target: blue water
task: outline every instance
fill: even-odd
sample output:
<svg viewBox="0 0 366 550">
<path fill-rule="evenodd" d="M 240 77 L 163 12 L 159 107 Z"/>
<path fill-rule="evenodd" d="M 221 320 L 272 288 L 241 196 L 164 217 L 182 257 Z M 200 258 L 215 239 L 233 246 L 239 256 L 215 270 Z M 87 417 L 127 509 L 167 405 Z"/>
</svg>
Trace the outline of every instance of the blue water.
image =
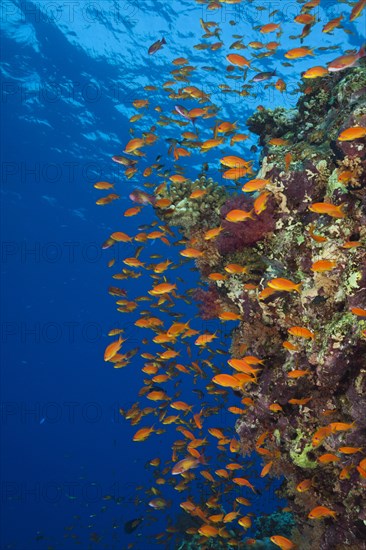
<svg viewBox="0 0 366 550">
<path fill-rule="evenodd" d="M 114 230 L 136 235 L 139 226 L 155 219 L 151 206 L 134 218 L 122 218 L 122 211 L 133 205 L 127 195 L 141 183 L 138 177 L 127 181 L 120 166 L 111 161 L 112 155 L 121 154 L 130 137 L 128 119 L 136 112 L 131 101 L 148 98 L 152 102 L 145 117 L 135 125 L 137 136 L 156 122 L 154 106 L 159 105 L 168 116 L 174 105 L 160 85 L 171 78 L 172 59 L 186 55 L 194 67 L 213 66 L 214 71 L 196 70 L 191 84 L 201 84 L 225 120 L 238 121 L 245 134 L 245 121 L 258 105 L 293 107 L 297 99 L 301 72 L 312 66 L 325 64 L 348 49 L 360 47 L 365 27 L 365 15 L 348 25 L 351 35 L 337 28 L 331 36 L 320 33 L 324 23 L 351 7 L 335 1 L 323 3 L 315 12 L 319 19 L 305 45 L 339 46 L 334 52 L 317 50 L 316 57 L 296 61 L 292 67 L 281 66 L 284 51 L 301 44 L 288 38 L 303 28 L 291 21 L 300 12 L 298 3 L 288 3 L 273 19 L 285 28 L 277 54 L 254 63 L 261 70 L 275 70 L 288 86 L 284 94 L 257 84 L 252 98 L 223 94 L 217 86 L 228 82 L 234 89 L 238 83 L 226 79 L 226 56 L 234 34 L 244 35 L 243 43 L 263 38 L 252 27 L 269 22 L 268 13 L 281 7 L 279 2 L 265 3 L 266 11 L 258 11 L 259 2 L 224 5 L 221 10 L 209 10 L 191 1 L 60 1 L 25 2 L 4 0 L 2 8 L 2 79 L 1 342 L 2 459 L 1 470 L 1 550 L 34 550 L 82 548 L 126 549 L 131 541 L 141 550 L 160 547 L 156 535 L 165 531 L 167 522 L 174 524 L 187 493 L 178 493 L 168 484 L 159 487 L 164 497 L 173 501 L 171 508 L 158 512 L 148 507 L 154 479 L 146 463 L 157 455 L 169 461 L 172 443 L 181 436 L 172 426 L 143 443 L 131 442 L 137 428 L 155 423 L 156 417 L 148 416 L 137 426 L 132 426 L 117 412 L 140 400 L 137 394 L 143 385 L 142 360 L 138 354 L 127 368 L 118 371 L 103 361 L 104 348 L 112 341 L 106 335 L 111 328 L 124 327 L 130 350 L 139 344 L 141 352 L 157 353 L 155 344 L 141 345 L 141 338 L 151 338 L 151 331 L 137 331 L 133 324 L 139 314 L 119 314 L 107 290 L 112 283 L 126 289 L 129 297 L 142 296 L 151 288 L 152 280 L 148 274 L 136 280 L 114 281 L 106 265 L 110 257 L 132 256 L 136 246 L 123 244 L 104 252 L 100 246 Z M 190 306 L 181 301 L 176 308 L 198 330 L 219 331 L 218 347 L 228 349 L 231 325 L 200 321 L 195 303 Z M 220 24 L 223 48 L 213 52 L 193 49 L 201 40 L 200 17 Z M 263 495 L 253 499 L 255 513 L 270 513 L 286 505 L 273 494 L 276 481 L 255 480 Z M 159 140 L 148 152 L 146 166 L 160 154 L 168 169 L 173 165 L 165 139 L 178 137 L 178 127 L 158 127 Z M 219 180 L 217 152 L 178 160 L 193 180 L 199 174 L 203 161 L 210 163 L 209 175 Z M 116 182 L 116 190 L 121 196 L 118 206 L 99 207 L 94 203 L 102 194 L 92 187 L 99 180 Z M 198 286 L 198 276 L 192 262 L 166 274 L 169 280 L 182 276 L 179 291 Z M 156 241 L 147 245 L 140 258 L 146 262 L 153 252 L 179 262 L 178 250 Z M 235 417 L 225 410 L 205 422 L 205 427 L 220 427 L 233 437 Z M 182 375 L 181 398 L 199 410 L 200 403 L 188 375 Z M 248 149 L 258 141 L 253 135 L 235 150 L 258 162 L 258 157 Z M 146 518 L 133 535 L 124 534 L 123 523 L 138 517 Z M 153 56 L 147 56 L 147 47 L 164 35 L 168 44 Z M 165 547 L 177 548 L 183 536 L 180 532 Z M 202 483 L 191 490 L 196 499 L 207 488 Z M 156 85 L 159 91 L 153 93 L 142 90 L 148 84 Z M 214 364 L 223 365 L 226 357 L 215 354 Z M 182 345 L 180 362 L 189 361 Z M 207 140 L 214 123 L 206 121 Z M 239 404 L 234 395 L 225 407 Z M 215 447 L 206 450 L 209 457 L 215 455 Z M 248 55 L 249 49 L 233 52 Z"/>
</svg>

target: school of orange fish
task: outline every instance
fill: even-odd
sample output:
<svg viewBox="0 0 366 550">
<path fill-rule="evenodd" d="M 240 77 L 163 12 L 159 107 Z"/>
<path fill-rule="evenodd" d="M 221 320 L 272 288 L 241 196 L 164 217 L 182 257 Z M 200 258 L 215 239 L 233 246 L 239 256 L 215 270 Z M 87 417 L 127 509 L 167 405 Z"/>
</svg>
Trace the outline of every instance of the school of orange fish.
<svg viewBox="0 0 366 550">
<path fill-rule="evenodd" d="M 253 514 L 242 511 L 252 503 L 246 496 L 236 496 L 238 488 L 256 495 L 256 487 L 247 479 L 245 462 L 240 460 L 241 442 L 221 428 L 205 428 L 206 417 L 215 415 L 233 393 L 241 395 L 241 405 L 228 407 L 230 414 L 242 416 L 253 403 L 249 389 L 257 383 L 264 361 L 243 348 L 242 358 L 231 358 L 228 362 L 233 374 L 222 373 L 215 363 L 218 352 L 212 345 L 218 335 L 193 329 L 189 321 L 175 320 L 167 327 L 166 318 L 182 316 L 173 309 L 182 300 L 187 301 L 188 295 L 179 294 L 181 279 L 172 275 L 181 264 L 153 254 L 149 257 L 160 261 L 149 263 L 140 259 L 141 254 L 149 251 L 146 245 L 157 239 L 168 247 L 173 244 L 184 245 L 180 253 L 184 259 L 197 259 L 206 253 L 196 243 L 178 239 L 166 223 L 154 221 L 151 226 L 133 236 L 119 230 L 109 236 L 102 248 L 109 249 L 118 243 L 139 244 L 135 254 L 124 258 L 121 271 L 112 275 L 115 281 L 138 277 L 147 272 L 153 281 L 147 296 L 128 298 L 125 291 L 115 286 L 110 287 L 110 294 L 117 297 L 117 310 L 122 313 L 138 312 L 141 316 L 134 322 L 135 328 L 151 329 L 151 341 L 141 337 L 141 344 L 156 343 L 161 350 L 154 354 L 141 352 L 138 348 L 124 352 L 123 330 L 115 327 L 108 336 L 119 337 L 106 347 L 104 359 L 118 369 L 127 366 L 136 354 L 142 359 L 143 386 L 139 393 L 140 401 L 121 413 L 134 427 L 141 423 L 132 440 L 140 443 L 153 435 L 161 436 L 171 424 L 182 438 L 173 443 L 171 455 L 164 465 L 162 456 L 150 459 L 150 466 L 155 469 L 155 482 L 148 505 L 155 510 L 165 510 L 170 503 L 163 496 L 164 484 L 170 484 L 183 496 L 197 477 L 196 468 L 212 494 L 203 503 L 182 497 L 181 508 L 195 520 L 194 526 L 187 528 L 186 535 L 199 536 L 198 542 L 203 549 L 211 538 L 221 539 L 224 547 L 241 547 L 246 530 L 251 527 Z M 137 176 L 151 192 L 135 191 L 129 196 L 136 204 L 125 209 L 124 218 L 140 215 L 148 205 L 167 213 L 173 203 L 161 194 L 170 184 L 190 181 L 176 161 L 223 146 L 237 147 L 249 137 L 233 122 L 222 120 L 217 106 L 211 102 L 210 95 L 190 82 L 197 70 L 185 56 L 173 59 L 169 78 L 160 87 L 174 103 L 189 101 L 197 104 L 189 109 L 177 103 L 168 115 L 162 106 L 152 104 L 157 85 L 146 85 L 144 90 L 151 94 L 151 99 L 134 99 L 133 104 L 137 111 L 129 120 L 132 125 L 143 119 L 142 109 L 156 110 L 157 124 L 137 136 L 137 130 L 131 129 L 132 138 L 124 145 L 124 155 L 113 156 L 113 160 L 124 167 L 126 180 Z M 247 50 L 251 56 L 232 52 L 226 55 L 228 77 L 242 79 L 253 73 L 251 82 L 269 81 L 280 95 L 286 90 L 286 82 L 272 72 L 259 71 L 255 66 L 257 61 L 272 57 L 281 47 L 282 23 L 271 22 L 257 27 L 258 41 L 244 43 L 244 36 L 233 34 L 234 41 L 228 49 L 220 39 L 221 28 L 217 23 L 200 19 L 204 41 L 193 47 L 198 50 Z M 241 192 L 257 193 L 252 211 L 234 209 L 227 213 L 226 220 L 234 224 L 258 217 L 265 211 L 270 194 L 268 179 L 253 178 L 253 161 L 244 159 L 236 153 L 217 157 L 223 169 L 222 177 L 230 181 L 246 179 Z M 289 37 L 299 43 L 284 53 L 283 65 L 296 67 L 296 60 L 315 55 L 313 49 L 302 44 L 318 21 L 314 11 L 322 0 L 311 0 L 298 5 L 299 11 L 293 21 L 301 27 L 300 35 Z M 160 154 L 153 165 L 144 165 L 145 149 L 159 140 L 157 126 L 182 128 L 180 137 L 170 141 L 167 156 L 174 159 L 174 171 L 166 170 Z M 355 66 L 366 53 L 362 47 L 359 52 L 349 51 L 328 62 L 327 67 L 312 65 L 301 75 L 306 82 L 321 78 L 331 78 L 331 74 Z M 179 399 L 180 391 L 176 391 L 179 376 L 205 381 L 207 394 L 215 400 L 212 407 L 206 403 L 201 408 Z M 366 479 L 366 458 L 361 458 L 362 448 L 343 446 L 337 449 L 338 454 L 325 453 L 316 458 L 320 464 L 342 463 L 342 456 L 355 456 L 355 460 L 341 469 L 340 478 L 347 476 L 351 468 L 356 468 L 361 478 Z M 323 34 L 342 28 L 347 33 L 347 24 L 361 16 L 366 0 L 360 0 L 339 17 L 323 23 Z M 302 285 L 285 278 L 272 278 L 264 288 L 257 287 L 259 301 L 276 292 L 302 293 Z M 331 434 L 354 429 L 354 425 L 346 422 L 333 422 L 316 430 L 311 443 L 315 450 Z M 260 476 L 267 476 L 277 458 L 276 451 L 265 449 L 268 434 L 265 430 L 255 445 L 258 454 L 265 462 Z M 297 351 L 296 339 L 314 339 L 314 333 L 305 326 L 292 326 L 287 329 L 293 340 L 282 342 L 288 351 Z M 324 202 L 309 205 L 310 211 L 338 219 L 346 217 L 343 206 Z M 220 454 L 228 459 L 225 467 L 211 472 L 204 448 L 215 441 Z M 336 512 L 321 503 L 307 512 L 309 520 L 336 519 Z M 366 138 L 366 127 L 354 126 L 340 132 L 338 141 L 351 141 Z M 228 263 L 224 273 L 212 273 L 207 277 L 212 281 L 221 281 L 233 274 L 246 273 L 246 266 Z M 97 182 L 94 187 L 99 190 L 109 190 L 109 194 L 97 200 L 97 205 L 106 205 L 120 198 L 110 182 Z M 208 11 L 221 9 L 224 4 L 239 4 L 242 0 L 195 0 Z M 283 550 L 296 547 L 291 540 L 274 532 L 270 540 Z M 239 91 L 226 84 L 219 85 L 222 92 L 250 96 L 253 84 L 247 83 Z M 323 273 L 335 268 L 335 262 L 323 259 L 313 263 L 310 270 Z M 240 321 L 241 314 L 222 310 L 217 317 L 223 322 Z M 206 229 L 202 238 L 207 241 L 217 238 L 224 229 L 219 226 Z M 179 529 L 169 524 L 165 533 L 157 534 L 157 541 L 167 542 Z M 192 184 L 191 202 L 202 199 L 207 191 Z M 168 43 L 162 38 L 149 47 L 148 55 L 154 55 Z M 222 505 L 220 498 L 234 490 L 231 510 Z M 296 369 L 287 373 L 290 379 L 305 377 L 310 371 Z M 304 479 L 296 488 L 303 493 L 312 487 L 312 479 Z M 186 346 L 189 362 L 183 365 L 179 359 L 182 344 Z M 351 312 L 360 319 L 366 318 L 366 309 L 354 307 Z M 358 241 L 346 241 L 343 248 L 354 248 L 364 246 Z M 163 315 L 139 309 L 142 303 L 148 304 Z M 215 119 L 212 136 L 204 123 L 208 119 Z M 197 360 L 192 360 L 190 341 L 199 352 Z M 310 236 L 318 243 L 323 238 L 311 229 Z M 293 401 L 298 406 L 306 405 L 310 397 Z M 283 140 L 273 137 L 272 145 L 283 146 Z M 268 20 L 276 21 L 276 11 L 265 15 Z M 161 387 L 174 385 L 173 396 Z M 267 35 L 276 36 L 276 41 L 262 42 Z M 269 406 L 274 411 L 281 410 L 281 405 L 274 403 Z M 291 163 L 291 155 L 286 155 L 286 167 Z M 254 544 L 255 539 L 246 539 L 245 545 Z M 108 265 L 112 269 L 116 262 L 113 258 Z M 195 389 L 201 400 L 204 392 Z M 360 337 L 366 337 L 365 329 Z"/>
</svg>

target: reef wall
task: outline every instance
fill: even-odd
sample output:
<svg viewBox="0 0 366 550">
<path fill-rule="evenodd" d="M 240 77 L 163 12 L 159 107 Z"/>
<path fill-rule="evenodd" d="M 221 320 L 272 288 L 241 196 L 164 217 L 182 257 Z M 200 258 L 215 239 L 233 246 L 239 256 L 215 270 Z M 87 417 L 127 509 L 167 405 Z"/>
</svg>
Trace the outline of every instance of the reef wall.
<svg viewBox="0 0 366 550">
<path fill-rule="evenodd" d="M 292 539 L 303 550 L 366 549 L 365 467 L 364 456 L 366 422 L 366 290 L 366 138 L 341 141 L 338 136 L 346 129 L 357 126 L 366 127 L 366 66 L 360 62 L 359 66 L 307 82 L 295 109 L 259 110 L 247 120 L 248 129 L 259 135 L 262 147 L 261 166 L 256 178 L 268 180 L 266 202 L 263 210 L 242 222 L 233 223 L 225 219 L 228 212 L 234 209 L 250 211 L 258 194 L 238 193 L 229 196 L 225 190 L 204 176 L 195 182 L 187 182 L 164 189 L 159 197 L 171 200 L 171 208 L 158 214 L 168 223 L 180 226 L 182 233 L 203 254 L 195 261 L 203 280 L 209 283 L 208 289 L 197 293 L 204 318 L 218 317 L 220 310 L 240 314 L 239 326 L 233 331 L 231 354 L 233 358 L 242 358 L 243 350 L 261 359 L 256 384 L 248 383 L 242 393 L 247 412 L 237 421 L 236 429 L 241 438 L 242 454 L 258 453 L 270 470 L 269 475 L 286 476 L 282 491 L 297 521 L 298 528 Z M 281 278 L 300 286 L 276 290 L 268 286 L 268 282 Z M 208 192 L 196 201 L 187 201 L 190 192 L 207 187 Z M 319 519 L 308 518 L 309 512 L 320 506 L 334 513 L 319 512 Z M 220 227 L 217 238 L 207 240 L 204 235 L 207 229 Z M 229 273 L 225 268 L 229 264 L 246 266 L 242 273 Z M 332 204 L 336 207 L 315 206 L 320 203 Z"/>
</svg>

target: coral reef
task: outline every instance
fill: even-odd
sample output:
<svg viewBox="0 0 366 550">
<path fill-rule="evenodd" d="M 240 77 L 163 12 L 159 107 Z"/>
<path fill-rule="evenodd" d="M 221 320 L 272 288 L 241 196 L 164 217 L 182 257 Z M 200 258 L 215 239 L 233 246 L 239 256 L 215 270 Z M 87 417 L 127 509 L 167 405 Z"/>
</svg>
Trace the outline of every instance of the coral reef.
<svg viewBox="0 0 366 550">
<path fill-rule="evenodd" d="M 254 524 L 256 531 L 256 536 L 259 538 L 268 538 L 274 534 L 272 533 L 277 533 L 283 536 L 291 538 L 293 530 L 295 526 L 295 522 L 293 516 L 290 512 L 276 512 L 267 516 L 260 516 L 254 520 Z"/>
<path fill-rule="evenodd" d="M 203 174 L 194 181 L 189 180 L 172 182 L 169 186 L 160 190 L 157 199 L 168 199 L 171 203 L 168 209 L 158 209 L 159 216 L 168 221 L 170 226 L 178 226 L 189 234 L 194 227 L 211 227 L 220 221 L 220 208 L 226 199 L 227 193 L 225 188 L 214 182 L 212 178 L 208 178 Z M 205 195 L 196 199 L 191 199 L 189 195 L 196 190 L 205 190 Z"/>
<path fill-rule="evenodd" d="M 206 318 L 218 315 L 220 307 L 241 313 L 241 323 L 233 333 L 231 355 L 239 359 L 243 348 L 264 361 L 256 384 L 245 385 L 245 396 L 252 400 L 235 426 L 242 443 L 242 454 L 258 452 L 266 463 L 273 461 L 271 475 L 286 476 L 282 491 L 297 522 L 299 548 L 325 550 L 366 549 L 365 476 L 359 465 L 365 445 L 366 419 L 366 316 L 351 309 L 366 309 L 366 140 L 338 141 L 338 136 L 344 129 L 357 125 L 366 126 L 366 67 L 362 61 L 359 66 L 307 83 L 295 110 L 288 111 L 281 109 L 257 111 L 247 122 L 249 129 L 259 135 L 263 150 L 258 178 L 271 180 L 266 188 L 271 194 L 266 209 L 254 219 L 234 224 L 225 220 L 226 213 L 233 208 L 250 210 L 257 195 L 228 197 L 209 179 L 199 183 L 212 188 L 211 202 L 204 198 L 204 205 L 187 204 L 187 194 L 192 188 L 190 182 L 170 187 L 166 194 L 174 204 L 169 223 L 183 226 L 185 235 L 202 245 L 204 255 L 197 263 L 204 279 L 212 272 L 223 273 L 228 263 L 236 263 L 247 267 L 246 272 L 226 276 L 211 283 L 205 295 L 201 290 L 196 297 L 203 302 L 202 314 Z M 207 228 L 221 225 L 223 230 L 211 246 L 210 259 L 203 245 L 202 234 Z M 273 278 L 282 278 L 302 286 L 299 291 L 275 290 L 267 285 Z M 309 511 L 318 506 L 324 506 L 336 513 L 337 518 L 308 519 Z M 314 212 L 313 203 L 331 203 L 337 208 L 324 213 Z M 269 143 L 273 138 L 284 137 L 284 146 Z M 307 480 L 309 484 L 304 491 L 298 485 Z"/>
</svg>

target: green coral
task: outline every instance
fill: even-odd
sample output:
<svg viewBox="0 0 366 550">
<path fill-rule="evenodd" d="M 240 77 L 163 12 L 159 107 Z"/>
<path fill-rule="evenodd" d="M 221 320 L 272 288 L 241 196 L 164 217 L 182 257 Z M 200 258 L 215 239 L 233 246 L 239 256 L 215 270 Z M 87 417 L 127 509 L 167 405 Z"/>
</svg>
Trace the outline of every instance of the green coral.
<svg viewBox="0 0 366 550">
<path fill-rule="evenodd" d="M 159 216 L 168 221 L 170 226 L 178 226 L 189 232 L 193 226 L 198 225 L 201 227 L 211 227 L 220 223 L 220 210 L 227 198 L 227 193 L 225 187 L 219 185 L 211 179 L 202 174 L 199 178 L 192 182 L 188 179 L 182 182 L 174 182 L 166 189 L 161 191 L 157 198 L 168 198 L 172 204 L 168 210 L 159 209 Z M 189 197 L 195 189 L 206 190 L 206 194 L 202 197 L 197 199 L 190 199 Z"/>
<path fill-rule="evenodd" d="M 346 186 L 345 186 L 339 181 L 338 176 L 338 171 L 334 170 L 330 176 L 329 176 L 326 187 L 326 195 L 330 197 L 332 197 L 334 192 L 338 189 L 344 194 L 348 193 L 348 190 Z"/>
<path fill-rule="evenodd" d="M 355 328 L 355 321 L 356 323 L 355 315 L 350 312 L 336 314 L 331 321 L 324 325 L 322 336 L 322 346 L 319 355 L 320 362 L 324 359 L 326 354 L 328 354 L 331 346 L 330 341 L 331 339 L 333 341 L 333 345 L 337 342 L 343 342 L 350 338 L 352 334 L 355 339 L 359 337 Z"/>
<path fill-rule="evenodd" d="M 317 467 L 317 461 L 312 460 L 308 457 L 308 453 L 314 449 L 311 443 L 304 444 L 304 440 L 308 441 L 309 438 L 302 433 L 300 429 L 296 429 L 297 437 L 293 440 L 292 445 L 289 451 L 290 456 L 294 464 L 299 467 L 305 469 L 313 469 Z"/>
<path fill-rule="evenodd" d="M 269 135 L 273 137 L 282 137 L 289 132 L 295 133 L 298 113 L 296 109 L 289 110 L 279 107 L 273 110 L 269 109 L 265 109 L 255 112 L 252 116 L 247 119 L 247 125 L 250 131 L 261 136 L 265 135 Z"/>
<path fill-rule="evenodd" d="M 354 93 L 360 91 L 366 87 L 366 67 L 359 66 L 352 69 L 349 75 L 342 79 L 338 85 L 337 90 L 337 99 L 341 104 L 345 99 L 349 101 L 350 96 Z"/>
</svg>

